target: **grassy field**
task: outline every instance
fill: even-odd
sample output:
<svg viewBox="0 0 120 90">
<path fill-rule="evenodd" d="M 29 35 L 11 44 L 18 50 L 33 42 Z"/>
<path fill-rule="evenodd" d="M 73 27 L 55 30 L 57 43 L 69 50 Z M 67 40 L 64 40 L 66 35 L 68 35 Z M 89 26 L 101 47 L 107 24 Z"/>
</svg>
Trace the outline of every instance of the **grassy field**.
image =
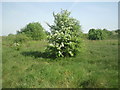
<svg viewBox="0 0 120 90">
<path fill-rule="evenodd" d="M 3 88 L 117 88 L 118 86 L 118 40 L 108 40 L 92 41 L 86 40 L 84 41 L 85 45 L 85 49 L 83 53 L 82 51 L 78 56 L 70 58 L 59 58 L 54 60 L 50 58 L 46 58 L 42 53 L 43 53 L 47 43 L 46 41 L 29 41 L 24 43 L 20 45 L 19 50 L 17 50 L 13 44 L 11 39 L 4 37 L 3 36 L 2 47 L 2 65 L 3 70 L 2 74 L 3 82 L 2 81 Z"/>
</svg>

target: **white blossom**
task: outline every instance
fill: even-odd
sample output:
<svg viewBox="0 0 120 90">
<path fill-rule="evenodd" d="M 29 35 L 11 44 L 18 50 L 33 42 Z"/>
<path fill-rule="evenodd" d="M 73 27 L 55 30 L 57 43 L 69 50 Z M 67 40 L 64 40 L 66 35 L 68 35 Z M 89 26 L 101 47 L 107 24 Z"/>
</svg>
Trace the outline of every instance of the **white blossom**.
<svg viewBox="0 0 120 90">
<path fill-rule="evenodd" d="M 14 43 L 14 46 L 19 46 L 21 44 L 17 43 Z"/>
</svg>

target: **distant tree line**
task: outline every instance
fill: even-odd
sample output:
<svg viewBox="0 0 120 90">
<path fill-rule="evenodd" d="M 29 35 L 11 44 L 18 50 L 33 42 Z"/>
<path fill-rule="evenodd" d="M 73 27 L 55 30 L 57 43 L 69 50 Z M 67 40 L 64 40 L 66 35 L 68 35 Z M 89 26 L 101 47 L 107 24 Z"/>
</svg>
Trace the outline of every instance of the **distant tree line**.
<svg viewBox="0 0 120 90">
<path fill-rule="evenodd" d="M 48 36 L 52 33 L 47 31 L 46 31 L 39 22 L 33 22 L 26 25 L 26 26 L 18 31 L 17 32 L 16 40 L 14 41 L 19 42 L 25 41 L 30 39 L 34 40 L 38 40 L 47 39 L 47 35 Z M 118 35 L 116 34 L 120 34 L 120 29 L 110 31 L 106 29 L 95 29 L 93 28 L 89 30 L 88 33 L 84 34 L 83 32 L 83 38 L 85 38 L 91 40 L 99 40 L 110 39 L 116 37 L 116 39 Z M 10 36 L 14 34 L 9 34 L 9 36 Z"/>
<path fill-rule="evenodd" d="M 114 35 L 114 33 L 118 34 L 119 32 L 119 30 L 111 31 L 106 30 L 108 29 L 90 29 L 88 33 L 88 39 L 91 40 L 103 40 L 110 37 L 110 36 Z"/>
</svg>

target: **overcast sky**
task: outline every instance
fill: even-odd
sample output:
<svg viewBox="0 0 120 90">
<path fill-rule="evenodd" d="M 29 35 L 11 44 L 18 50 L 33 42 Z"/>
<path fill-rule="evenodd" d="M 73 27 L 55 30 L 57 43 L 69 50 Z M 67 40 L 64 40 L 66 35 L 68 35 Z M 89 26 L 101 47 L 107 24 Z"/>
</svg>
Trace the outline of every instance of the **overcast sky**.
<svg viewBox="0 0 120 90">
<path fill-rule="evenodd" d="M 64 3 L 60 2 L 23 2 L 3 2 L 0 6 L 2 5 L 2 35 L 6 35 L 11 34 L 9 33 L 15 34 L 17 30 L 19 30 L 24 27 L 29 23 L 32 22 L 40 22 L 44 28 L 48 31 L 49 31 L 49 27 L 47 26 L 45 22 L 48 22 L 49 24 L 53 24 L 54 19 L 52 15 L 53 12 L 57 13 L 60 12 L 61 9 L 66 9 L 69 11 L 71 11 L 71 15 L 70 16 L 75 18 L 80 21 L 80 25 L 82 25 L 82 31 L 86 33 L 92 28 L 105 28 L 109 30 L 114 30 L 118 28 L 118 3 L 116 2 L 62 2 Z M 1 13 L 0 16 L 1 18 Z"/>
</svg>

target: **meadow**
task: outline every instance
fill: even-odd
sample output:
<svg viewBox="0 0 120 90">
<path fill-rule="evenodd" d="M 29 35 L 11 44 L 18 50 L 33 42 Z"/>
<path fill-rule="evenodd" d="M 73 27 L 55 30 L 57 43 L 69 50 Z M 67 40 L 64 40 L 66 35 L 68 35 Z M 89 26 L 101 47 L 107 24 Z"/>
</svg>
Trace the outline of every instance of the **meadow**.
<svg viewBox="0 0 120 90">
<path fill-rule="evenodd" d="M 12 42 L 12 40 L 16 37 L 4 36 L 2 38 L 2 71 L 3 69 L 2 76 L 2 87 L 5 88 L 117 88 L 118 86 L 118 41 L 117 39 L 103 40 L 89 40 L 85 39 L 84 42 L 85 46 L 85 50 L 75 57 L 57 58 L 58 59 L 47 58 L 45 54 L 43 53 L 48 43 L 46 40 L 39 41 L 32 40 L 22 43 L 19 48 L 16 49 L 16 48 Z"/>
</svg>

